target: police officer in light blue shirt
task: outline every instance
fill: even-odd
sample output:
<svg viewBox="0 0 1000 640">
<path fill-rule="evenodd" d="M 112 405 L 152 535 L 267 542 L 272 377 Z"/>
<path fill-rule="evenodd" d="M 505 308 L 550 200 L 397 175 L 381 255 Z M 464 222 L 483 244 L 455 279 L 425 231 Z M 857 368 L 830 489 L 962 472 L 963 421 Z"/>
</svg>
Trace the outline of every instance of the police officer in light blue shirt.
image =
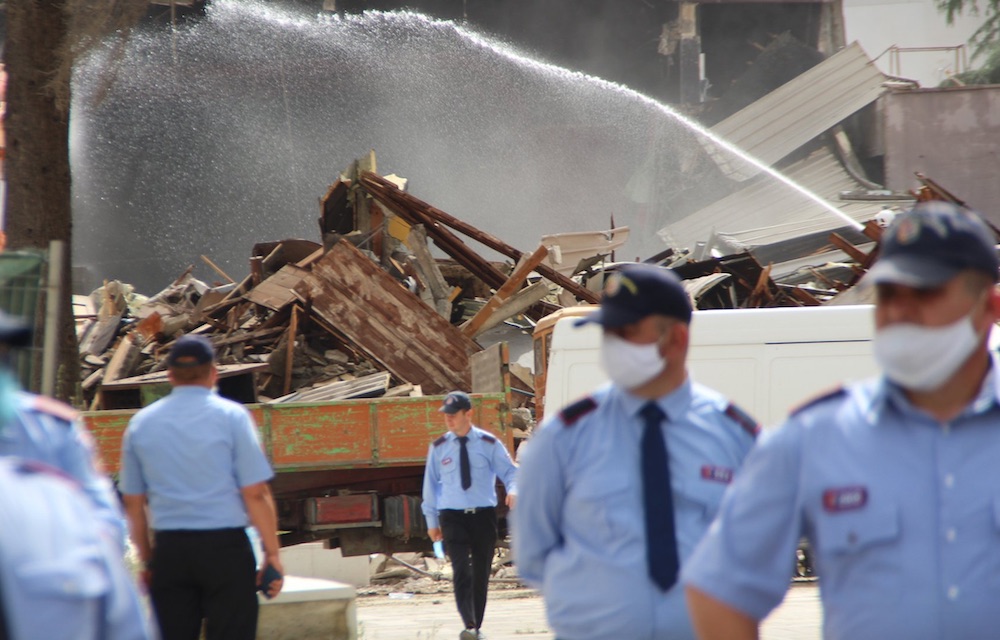
<svg viewBox="0 0 1000 640">
<path fill-rule="evenodd" d="M 188 335 L 178 339 L 167 356 L 168 375 L 173 388 L 170 394 L 133 415 L 123 438 L 120 485 L 129 519 L 133 541 L 148 570 L 145 576 L 164 640 L 197 640 L 204 618 L 207 640 L 253 640 L 256 634 L 258 603 L 255 591 L 268 565 L 281 573 L 275 505 L 267 482 L 273 475 L 247 408 L 217 395 L 213 389 L 217 376 L 212 343 L 203 336 Z M 250 523 L 257 529 L 265 552 L 264 565 L 256 571 L 254 554 L 245 529 Z M 265 584 L 267 595 L 274 596 L 282 587 L 280 578 Z M 149 529 L 155 534 L 151 546 Z"/>
<path fill-rule="evenodd" d="M 667 269 L 639 264 L 626 266 L 608 280 L 599 310 L 584 320 L 602 325 L 601 360 L 612 383 L 547 419 L 530 440 L 521 446 L 518 507 L 514 514 L 513 554 L 520 575 L 544 595 L 549 623 L 560 640 L 649 640 L 682 639 L 694 637 L 676 576 L 714 516 L 727 487 L 739 469 L 757 434 L 758 424 L 716 392 L 692 381 L 685 372 L 692 304 L 678 278 Z"/>
<path fill-rule="evenodd" d="M 120 546 L 106 535 L 106 526 L 75 482 L 57 470 L 35 461 L 6 457 L 0 460 L 0 637 L 12 640 L 72 639 L 77 640 L 149 640 L 155 637 L 131 577 L 124 566 Z"/>
<path fill-rule="evenodd" d="M 123 513 L 109 478 L 100 470 L 90 435 L 80 424 L 75 409 L 54 399 L 21 391 L 10 365 L 11 349 L 22 348 L 30 345 L 32 331 L 27 323 L 0 312 L 0 456 L 14 456 L 39 461 L 56 468 L 73 477 L 93 502 L 110 535 L 124 548 L 126 526 Z"/>
<path fill-rule="evenodd" d="M 515 483 L 516 468 L 503 444 L 496 437 L 472 424 L 472 405 L 470 397 L 462 391 L 453 391 L 446 396 L 439 411 L 443 414 L 448 431 L 430 445 L 425 468 L 422 509 L 427 523 L 429 536 L 434 542 L 442 539 L 453 566 L 456 604 L 465 626 L 459 637 L 464 640 L 484 637 L 481 630 L 487 598 L 488 584 L 497 538 L 497 520 L 495 508 L 497 503 L 496 480 L 500 478 L 507 492 L 506 505 L 512 509 L 517 491 Z"/>
<path fill-rule="evenodd" d="M 701 638 L 733 640 L 758 637 L 758 622 L 783 600 L 791 571 L 789 560 L 801 535 L 810 540 L 824 611 L 823 636 L 828 640 L 906 639 L 911 640 L 984 640 L 1000 637 L 1000 361 L 988 349 L 989 332 L 1000 316 L 996 238 L 975 214 L 946 203 L 919 204 L 910 212 L 896 218 L 883 236 L 880 257 L 865 279 L 876 288 L 874 355 L 885 375 L 877 379 L 828 393 L 799 409 L 776 431 L 761 440 L 726 497 L 719 517 L 683 573 L 693 617 Z"/>
</svg>

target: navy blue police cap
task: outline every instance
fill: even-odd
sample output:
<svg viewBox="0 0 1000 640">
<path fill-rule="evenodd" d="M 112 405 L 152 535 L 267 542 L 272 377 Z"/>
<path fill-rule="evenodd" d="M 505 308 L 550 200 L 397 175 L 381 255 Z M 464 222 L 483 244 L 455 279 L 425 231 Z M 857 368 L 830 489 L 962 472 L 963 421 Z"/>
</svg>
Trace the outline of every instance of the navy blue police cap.
<svg viewBox="0 0 1000 640">
<path fill-rule="evenodd" d="M 174 344 L 167 357 L 167 367 L 181 368 L 205 365 L 214 361 L 214 348 L 209 339 L 200 335 L 186 335 L 179 338 Z"/>
<path fill-rule="evenodd" d="M 895 218 L 883 235 L 878 259 L 865 278 L 866 284 L 892 283 L 917 288 L 934 288 L 944 284 L 964 270 L 982 271 L 996 283 L 1000 274 L 1000 262 L 997 255 L 995 234 L 975 212 L 947 202 L 932 201 L 918 204 L 908 212 Z"/>
<path fill-rule="evenodd" d="M 461 391 L 452 391 L 446 395 L 439 411 L 446 414 L 454 414 L 460 411 L 466 411 L 471 410 L 472 406 L 471 399 L 468 394 Z"/>
<path fill-rule="evenodd" d="M 29 323 L 21 319 L 0 311 L 0 344 L 12 347 L 24 347 L 30 344 L 32 336 L 32 328 Z"/>
<path fill-rule="evenodd" d="M 650 315 L 662 315 L 678 319 L 689 324 L 692 314 L 691 301 L 680 280 L 671 270 L 652 265 L 638 263 L 624 266 L 608 278 L 602 295 L 600 307 L 597 311 L 574 322 L 576 326 L 595 323 L 607 328 L 615 328 L 637 322 Z"/>
</svg>

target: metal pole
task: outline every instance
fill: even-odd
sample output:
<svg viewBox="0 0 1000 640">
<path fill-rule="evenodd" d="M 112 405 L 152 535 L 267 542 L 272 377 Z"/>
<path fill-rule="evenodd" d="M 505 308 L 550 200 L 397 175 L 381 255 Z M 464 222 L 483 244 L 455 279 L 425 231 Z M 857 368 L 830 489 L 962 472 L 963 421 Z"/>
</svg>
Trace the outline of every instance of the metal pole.
<svg viewBox="0 0 1000 640">
<path fill-rule="evenodd" d="M 64 255 L 64 242 L 60 240 L 51 240 L 49 249 L 48 274 L 46 293 L 46 310 L 43 341 L 42 366 L 42 372 L 40 384 L 40 391 L 42 395 L 53 395 L 55 389 L 58 348 L 58 338 L 60 300 Z"/>
</svg>

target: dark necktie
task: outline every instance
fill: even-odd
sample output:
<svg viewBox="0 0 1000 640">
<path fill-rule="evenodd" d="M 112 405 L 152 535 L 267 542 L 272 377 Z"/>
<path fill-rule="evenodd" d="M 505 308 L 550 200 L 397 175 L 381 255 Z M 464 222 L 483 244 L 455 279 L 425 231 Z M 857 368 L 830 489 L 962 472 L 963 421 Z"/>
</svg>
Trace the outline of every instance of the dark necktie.
<svg viewBox="0 0 1000 640">
<path fill-rule="evenodd" d="M 460 444 L 460 464 L 461 482 L 463 490 L 469 489 L 472 485 L 470 461 L 467 446 L 468 436 L 457 437 Z"/>
<path fill-rule="evenodd" d="M 641 410 L 645 425 L 641 443 L 642 471 L 649 575 L 663 591 L 670 589 L 676 582 L 679 565 L 676 541 L 668 453 L 660 425 L 665 415 L 655 402 L 649 402 Z"/>
</svg>

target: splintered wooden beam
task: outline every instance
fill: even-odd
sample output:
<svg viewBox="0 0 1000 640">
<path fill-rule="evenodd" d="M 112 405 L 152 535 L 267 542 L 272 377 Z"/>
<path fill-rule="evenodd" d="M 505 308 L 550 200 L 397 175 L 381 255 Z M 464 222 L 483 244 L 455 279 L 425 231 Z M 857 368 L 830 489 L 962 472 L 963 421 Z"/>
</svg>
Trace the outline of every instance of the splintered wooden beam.
<svg viewBox="0 0 1000 640">
<path fill-rule="evenodd" d="M 428 232 L 433 234 L 441 223 L 516 261 L 523 257 L 524 253 L 497 238 L 462 221 L 399 189 L 389 181 L 371 172 L 363 172 L 358 179 L 361 186 L 375 198 L 381 201 L 388 200 L 395 204 L 391 209 L 406 218 L 413 218 L 414 214 L 432 222 L 427 224 Z M 581 285 L 544 264 L 539 264 L 536 269 L 540 275 L 569 291 L 579 299 L 595 304 L 599 302 L 599 295 L 587 289 Z M 483 279 L 493 288 L 501 286 Z"/>
<path fill-rule="evenodd" d="M 851 243 L 837 233 L 830 233 L 830 239 L 831 243 L 846 254 L 864 268 L 869 267 L 870 255 L 865 253 L 857 248 Z"/>
<path fill-rule="evenodd" d="M 283 395 L 290 394 L 296 337 L 298 329 L 298 307 L 293 306 L 291 312 L 291 320 L 287 334 L 286 353 L 286 357 L 283 387 Z"/>
<path fill-rule="evenodd" d="M 548 255 L 548 250 L 544 245 L 540 245 L 534 252 L 517 266 L 507 280 L 495 293 L 490 299 L 461 329 L 466 336 L 473 337 L 479 334 L 481 329 L 501 305 L 505 301 L 519 290 L 527 277 Z"/>
<path fill-rule="evenodd" d="M 424 225 L 420 224 L 410 228 L 406 243 L 416 258 L 419 268 L 430 291 L 439 314 L 446 318 L 450 318 L 451 304 L 450 298 L 451 290 L 442 274 L 436 261 L 431 254 L 427 241 L 427 234 Z"/>
</svg>

